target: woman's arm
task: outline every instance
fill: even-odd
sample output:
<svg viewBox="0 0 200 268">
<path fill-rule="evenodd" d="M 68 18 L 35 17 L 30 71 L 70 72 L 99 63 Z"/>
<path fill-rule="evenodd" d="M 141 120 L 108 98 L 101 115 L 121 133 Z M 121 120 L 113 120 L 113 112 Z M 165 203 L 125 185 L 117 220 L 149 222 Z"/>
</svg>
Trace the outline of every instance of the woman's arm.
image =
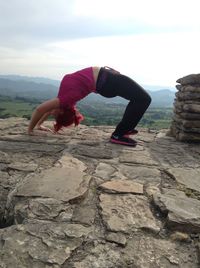
<svg viewBox="0 0 200 268">
<path fill-rule="evenodd" d="M 38 106 L 33 113 L 29 124 L 28 130 L 28 134 L 32 134 L 33 132 L 34 127 L 40 122 L 41 119 L 41 122 L 46 113 L 49 113 L 51 110 L 56 109 L 60 107 L 60 103 L 58 98 L 56 98 L 46 101 Z"/>
<path fill-rule="evenodd" d="M 40 119 L 37 123 L 37 127 L 38 127 L 43 124 L 44 121 L 48 118 L 51 113 L 52 112 L 46 112 Z"/>
<path fill-rule="evenodd" d="M 42 125 L 45 120 L 51 115 L 51 112 L 48 112 L 44 114 L 41 118 L 36 125 L 36 128 L 39 130 L 46 131 L 55 132 L 49 128 Z"/>
</svg>

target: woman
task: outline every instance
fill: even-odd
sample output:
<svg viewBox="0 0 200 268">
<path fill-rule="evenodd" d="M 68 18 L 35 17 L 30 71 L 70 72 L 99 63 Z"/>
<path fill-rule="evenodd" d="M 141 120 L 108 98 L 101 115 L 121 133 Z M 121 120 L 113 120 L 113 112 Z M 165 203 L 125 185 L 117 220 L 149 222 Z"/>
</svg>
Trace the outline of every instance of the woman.
<svg viewBox="0 0 200 268">
<path fill-rule="evenodd" d="M 83 116 L 76 110 L 75 106 L 76 102 L 82 99 L 90 93 L 94 92 L 108 98 L 119 96 L 129 100 L 129 102 L 127 106 L 122 119 L 111 136 L 110 141 L 113 143 L 131 146 L 136 146 L 137 142 L 129 137 L 129 135 L 137 133 L 136 127 L 151 102 L 151 98 L 145 90 L 133 80 L 126 76 L 121 74 L 117 71 L 108 67 L 91 67 L 80 70 L 74 73 L 65 75 L 61 82 L 59 91 L 57 97 L 47 101 L 38 106 L 32 115 L 28 129 L 28 134 L 33 135 L 33 129 L 36 127 L 41 130 L 50 130 L 42 126 L 42 124 L 49 115 L 53 115 L 56 121 L 54 128 L 55 132 L 59 131 L 62 127 L 66 127 L 73 124 L 78 125 L 83 120 Z"/>
</svg>

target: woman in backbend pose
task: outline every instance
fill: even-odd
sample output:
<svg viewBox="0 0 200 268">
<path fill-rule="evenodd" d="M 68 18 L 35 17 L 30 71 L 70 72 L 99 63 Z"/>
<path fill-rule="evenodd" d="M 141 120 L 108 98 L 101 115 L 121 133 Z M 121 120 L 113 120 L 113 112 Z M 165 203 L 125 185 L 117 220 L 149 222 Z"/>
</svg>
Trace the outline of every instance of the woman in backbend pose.
<svg viewBox="0 0 200 268">
<path fill-rule="evenodd" d="M 46 101 L 37 107 L 33 113 L 28 128 L 28 134 L 33 134 L 34 126 L 41 130 L 49 130 L 41 125 L 49 115 L 53 115 L 55 118 L 54 130 L 55 132 L 59 131 L 62 127 L 66 127 L 73 124 L 78 125 L 83 118 L 83 116 L 77 111 L 75 106 L 76 102 L 82 99 L 90 93 L 94 92 L 108 98 L 119 96 L 129 100 L 129 102 L 124 113 L 123 117 L 112 134 L 110 140 L 113 143 L 131 146 L 136 146 L 137 142 L 128 136 L 137 133 L 136 127 L 151 102 L 151 98 L 145 90 L 133 80 L 115 70 L 108 67 L 89 67 L 73 73 L 65 75 L 61 82 L 57 98 Z"/>
</svg>

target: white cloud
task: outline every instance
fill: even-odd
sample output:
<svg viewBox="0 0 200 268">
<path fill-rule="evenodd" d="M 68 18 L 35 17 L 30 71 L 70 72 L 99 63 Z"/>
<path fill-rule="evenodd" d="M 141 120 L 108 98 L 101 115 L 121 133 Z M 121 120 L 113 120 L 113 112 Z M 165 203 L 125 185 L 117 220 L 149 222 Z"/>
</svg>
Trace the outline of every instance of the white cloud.
<svg viewBox="0 0 200 268">
<path fill-rule="evenodd" d="M 56 42 L 18 54 L 18 57 L 15 57 L 16 54 L 14 50 L 7 51 L 3 50 L 0 54 L 1 60 L 0 73 L 5 72 L 5 70 L 12 73 L 15 69 L 20 74 L 29 74 L 35 76 L 43 76 L 60 79 L 65 73 L 89 66 L 102 66 L 107 65 L 117 69 L 123 73 L 128 75 L 140 83 L 144 84 L 159 85 L 174 86 L 177 79 L 182 76 L 191 73 L 198 73 L 200 69 L 200 56 L 199 54 L 200 40 L 198 33 L 169 33 L 167 34 L 156 34 L 108 37 L 88 38 L 84 39 L 70 40 L 63 42 Z M 5 52 L 11 55 L 5 58 Z"/>
<path fill-rule="evenodd" d="M 0 27 L 1 45 L 5 45 L 11 47 L 25 48 L 27 46 L 32 47 L 50 42 L 68 39 L 103 36 L 120 35 L 133 34 L 137 33 L 183 31 L 187 30 L 194 31 L 199 29 L 200 25 L 200 18 L 199 14 L 200 4 L 199 0 L 170 0 L 166 1 L 154 0 L 122 0 L 103 0 L 99 1 L 91 0 L 37 0 L 16 0 L 8 1 L 0 0 Z"/>
<path fill-rule="evenodd" d="M 94 17 L 102 20 L 106 19 L 115 20 L 120 20 L 121 18 L 128 19 L 130 23 L 138 22 L 159 27 L 164 26 L 193 26 L 195 27 L 200 25 L 200 20 L 199 16 L 200 4 L 199 0 L 170 0 L 166 1 L 156 0 L 139 0 L 141 1 L 133 0 L 103 0 L 99 1 L 89 0 L 75 0 L 74 13 L 79 16 Z"/>
</svg>

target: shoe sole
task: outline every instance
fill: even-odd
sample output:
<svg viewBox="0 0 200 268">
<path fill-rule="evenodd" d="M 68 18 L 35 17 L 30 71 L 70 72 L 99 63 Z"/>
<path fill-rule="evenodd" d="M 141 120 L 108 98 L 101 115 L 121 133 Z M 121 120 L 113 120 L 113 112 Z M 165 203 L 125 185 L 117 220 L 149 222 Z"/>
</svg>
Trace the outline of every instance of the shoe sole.
<svg viewBox="0 0 200 268">
<path fill-rule="evenodd" d="M 123 145 L 135 147 L 137 144 L 137 142 L 133 143 L 128 143 L 120 141 L 114 140 L 115 139 L 110 139 L 110 142 L 113 143 Z"/>
</svg>

